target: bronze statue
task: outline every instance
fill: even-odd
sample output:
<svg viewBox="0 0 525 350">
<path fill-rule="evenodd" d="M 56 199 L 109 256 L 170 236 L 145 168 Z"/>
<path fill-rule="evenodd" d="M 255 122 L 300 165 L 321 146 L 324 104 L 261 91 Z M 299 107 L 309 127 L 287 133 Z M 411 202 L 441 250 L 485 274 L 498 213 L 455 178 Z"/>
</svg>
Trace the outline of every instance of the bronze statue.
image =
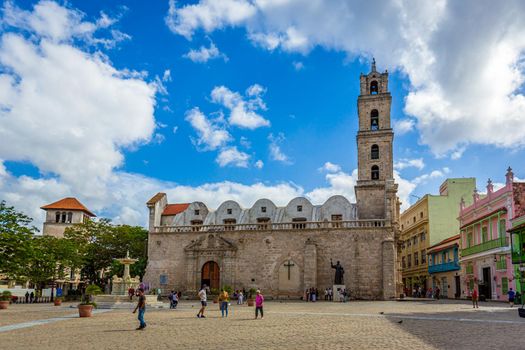
<svg viewBox="0 0 525 350">
<path fill-rule="evenodd" d="M 340 285 L 344 284 L 344 279 L 343 277 L 344 273 L 344 269 L 340 263 L 340 261 L 337 261 L 336 265 L 333 264 L 332 259 L 330 259 L 331 266 L 334 270 L 335 268 L 335 273 L 334 284 L 336 285 Z"/>
</svg>

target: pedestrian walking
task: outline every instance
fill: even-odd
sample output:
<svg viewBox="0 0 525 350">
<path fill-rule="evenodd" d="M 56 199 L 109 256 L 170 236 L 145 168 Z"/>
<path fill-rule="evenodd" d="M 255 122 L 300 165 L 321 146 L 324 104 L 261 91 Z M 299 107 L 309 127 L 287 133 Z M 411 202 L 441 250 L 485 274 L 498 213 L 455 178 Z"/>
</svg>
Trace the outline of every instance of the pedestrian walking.
<svg viewBox="0 0 525 350">
<path fill-rule="evenodd" d="M 29 297 L 30 295 L 28 291 L 26 291 L 25 296 L 25 303 L 27 304 L 29 300 Z"/>
<path fill-rule="evenodd" d="M 473 308 L 479 308 L 478 301 L 478 293 L 476 289 L 473 289 L 472 293 L 471 294 L 472 301 L 473 305 Z"/>
<path fill-rule="evenodd" d="M 263 308 L 264 298 L 260 290 L 257 290 L 256 293 L 256 297 L 255 304 L 256 308 L 255 309 L 255 320 L 256 318 L 257 320 L 259 311 L 260 311 L 261 317 L 262 320 L 263 316 Z"/>
<path fill-rule="evenodd" d="M 230 300 L 229 297 L 228 292 L 224 289 L 223 289 L 219 296 L 220 307 L 221 313 L 221 317 L 223 317 L 226 315 L 227 318 L 228 316 L 228 308 Z"/>
<path fill-rule="evenodd" d="M 511 309 L 514 305 L 514 302 L 516 293 L 514 292 L 512 288 L 510 288 L 510 289 L 507 294 L 508 294 L 508 298 Z"/>
<path fill-rule="evenodd" d="M 33 290 L 30 294 L 29 301 L 30 299 L 30 303 L 33 303 L 34 298 L 34 294 Z"/>
<path fill-rule="evenodd" d="M 133 287 L 130 287 L 128 290 L 128 292 L 129 300 L 132 301 L 134 294 L 135 296 L 135 291 Z"/>
<path fill-rule="evenodd" d="M 329 288 L 328 293 L 329 297 L 329 301 L 333 301 L 333 289 L 331 288 Z"/>
<path fill-rule="evenodd" d="M 243 300 L 244 296 L 242 291 L 239 291 L 238 296 L 237 303 L 238 305 L 242 305 L 243 304 Z"/>
<path fill-rule="evenodd" d="M 201 289 L 198 293 L 198 297 L 199 297 L 201 303 L 201 307 L 197 315 L 198 318 L 205 318 L 204 313 L 205 309 L 207 305 L 206 287 L 208 287 L 204 283 Z"/>
<path fill-rule="evenodd" d="M 138 290 L 138 300 L 137 305 L 133 312 L 133 313 L 137 313 L 137 309 L 139 311 L 138 313 L 139 327 L 135 330 L 144 330 L 146 326 L 146 324 L 144 318 L 145 311 L 146 307 L 146 303 L 144 294 L 144 290 L 140 287 Z"/>
</svg>

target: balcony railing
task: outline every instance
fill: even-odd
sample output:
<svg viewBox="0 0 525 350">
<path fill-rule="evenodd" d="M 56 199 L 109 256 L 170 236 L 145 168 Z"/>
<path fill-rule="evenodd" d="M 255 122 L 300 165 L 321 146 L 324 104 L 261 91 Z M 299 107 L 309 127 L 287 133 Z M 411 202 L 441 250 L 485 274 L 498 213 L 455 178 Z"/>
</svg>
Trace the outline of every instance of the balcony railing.
<svg viewBox="0 0 525 350">
<path fill-rule="evenodd" d="M 330 229 L 372 228 L 386 227 L 390 226 L 390 220 L 383 220 L 378 219 L 374 220 L 333 221 L 313 222 L 302 221 L 300 222 L 273 223 L 236 224 L 216 225 L 201 225 L 179 226 L 158 226 L 154 227 L 153 232 L 158 233 L 197 232 L 213 232 L 236 231 L 249 231 L 264 230 L 268 231 L 275 230 L 307 230 Z"/>
<path fill-rule="evenodd" d="M 428 267 L 428 271 L 430 274 L 442 272 L 458 270 L 460 269 L 459 263 L 456 261 L 457 262 L 451 262 L 433 265 Z"/>
<path fill-rule="evenodd" d="M 464 248 L 461 252 L 462 256 L 466 256 L 486 251 L 497 248 L 504 247 L 508 246 L 509 242 L 508 241 L 508 237 L 503 237 L 485 242 L 468 248 Z"/>
<path fill-rule="evenodd" d="M 506 259 L 502 259 L 502 260 L 496 262 L 496 270 L 506 270 L 507 268 L 507 266 Z"/>
</svg>

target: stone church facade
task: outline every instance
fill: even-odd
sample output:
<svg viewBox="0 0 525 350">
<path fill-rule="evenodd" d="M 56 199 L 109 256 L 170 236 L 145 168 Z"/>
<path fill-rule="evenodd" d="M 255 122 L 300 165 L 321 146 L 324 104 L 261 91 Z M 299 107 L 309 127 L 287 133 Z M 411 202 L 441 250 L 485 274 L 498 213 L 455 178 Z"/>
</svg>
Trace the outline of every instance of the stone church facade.
<svg viewBox="0 0 525 350">
<path fill-rule="evenodd" d="M 166 193 L 158 193 L 147 202 L 149 215 L 148 267 L 143 280 L 155 288 L 180 290 L 191 295 L 204 283 L 215 289 L 227 285 L 237 289 L 257 287 L 266 295 L 275 298 L 297 298 L 303 295 L 304 289 L 314 287 L 322 290 L 334 284 L 334 272 L 329 261 L 340 261 L 345 270 L 344 284 L 353 297 L 361 299 L 387 299 L 395 297 L 399 281 L 399 269 L 396 258 L 398 233 L 399 204 L 396 185 L 393 178 L 393 157 L 392 153 L 393 133 L 390 121 L 391 96 L 388 90 L 388 72 L 378 73 L 373 61 L 371 72 L 360 77 L 360 95 L 358 99 L 359 130 L 357 137 L 358 159 L 358 179 L 355 189 L 357 203 L 350 203 L 345 197 L 337 195 L 330 198 L 322 205 L 313 205 L 305 198 L 294 198 L 284 207 L 277 207 L 270 199 L 260 199 L 250 208 L 243 208 L 235 201 L 226 201 L 213 211 L 201 202 L 169 204 Z"/>
</svg>

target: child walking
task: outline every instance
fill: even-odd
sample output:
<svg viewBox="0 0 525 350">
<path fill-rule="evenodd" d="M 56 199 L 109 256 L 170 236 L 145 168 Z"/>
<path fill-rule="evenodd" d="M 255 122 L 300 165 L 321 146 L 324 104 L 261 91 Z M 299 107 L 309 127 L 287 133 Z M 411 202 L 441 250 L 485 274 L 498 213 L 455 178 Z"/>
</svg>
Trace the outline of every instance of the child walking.
<svg viewBox="0 0 525 350">
<path fill-rule="evenodd" d="M 256 318 L 257 320 L 259 311 L 260 311 L 261 317 L 262 320 L 263 316 L 263 308 L 264 298 L 260 290 L 257 290 L 256 293 L 256 298 L 255 303 L 256 307 L 255 312 L 255 320 Z"/>
</svg>

